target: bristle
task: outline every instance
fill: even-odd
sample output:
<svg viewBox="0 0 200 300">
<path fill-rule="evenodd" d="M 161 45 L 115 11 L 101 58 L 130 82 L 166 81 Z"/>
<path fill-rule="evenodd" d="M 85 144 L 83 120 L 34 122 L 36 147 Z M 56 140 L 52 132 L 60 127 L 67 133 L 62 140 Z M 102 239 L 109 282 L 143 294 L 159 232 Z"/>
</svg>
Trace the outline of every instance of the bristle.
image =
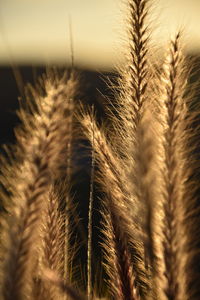
<svg viewBox="0 0 200 300">
<path fill-rule="evenodd" d="M 164 152 L 164 159 L 163 180 L 164 214 L 163 234 L 164 238 L 163 245 L 163 255 L 165 271 L 161 277 L 165 283 L 160 283 L 161 291 L 163 299 L 189 299 L 183 288 L 186 284 L 185 279 L 185 273 L 183 267 L 185 258 L 184 249 L 184 228 L 183 223 L 184 201 L 184 187 L 187 180 L 187 176 L 185 152 L 185 142 L 184 144 L 186 115 L 187 111 L 184 96 L 187 79 L 180 41 L 180 33 L 178 33 L 173 41 L 171 41 L 168 58 L 164 67 L 163 84 L 164 91 L 163 98 L 163 112 L 166 117 L 166 121 L 164 129 L 164 138 L 163 142 Z"/>
<path fill-rule="evenodd" d="M 89 202 L 88 217 L 88 238 L 87 257 L 87 292 L 88 300 L 92 300 L 93 296 L 92 287 L 92 241 L 93 223 L 93 204 L 94 198 L 93 200 L 94 194 L 94 179 L 95 173 L 94 175 L 95 162 L 94 151 L 92 147 L 91 169 L 90 188 Z M 94 134 L 93 132 L 92 141 L 92 145 L 94 142 Z"/>
<path fill-rule="evenodd" d="M 109 201 L 105 201 L 105 206 L 107 207 L 102 214 L 103 220 L 102 224 L 103 228 L 103 241 L 102 245 L 104 250 L 105 259 L 106 259 L 105 267 L 109 276 L 109 289 L 111 294 L 115 299 L 124 300 L 128 299 L 133 300 L 139 299 L 139 296 L 137 290 L 136 282 L 133 269 L 130 255 L 129 250 L 121 240 L 118 230 L 118 227 L 115 222 L 115 218 L 111 211 L 108 207 L 109 205 Z"/>
</svg>

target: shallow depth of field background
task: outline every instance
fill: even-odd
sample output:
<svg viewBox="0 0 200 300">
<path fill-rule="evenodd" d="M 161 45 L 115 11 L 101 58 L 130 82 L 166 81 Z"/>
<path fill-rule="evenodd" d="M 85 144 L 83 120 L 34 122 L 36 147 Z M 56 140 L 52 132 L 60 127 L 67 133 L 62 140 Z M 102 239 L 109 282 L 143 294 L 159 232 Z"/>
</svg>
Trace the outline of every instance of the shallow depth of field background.
<svg viewBox="0 0 200 300">
<path fill-rule="evenodd" d="M 98 88 L 101 93 L 106 93 L 106 88 L 99 79 L 99 74 L 112 71 L 117 64 L 123 63 L 122 47 L 124 35 L 125 37 L 122 8 L 122 0 L 0 0 L 0 96 L 0 144 L 14 141 L 14 135 L 13 129 L 18 121 L 15 112 L 18 107 L 18 96 L 23 96 L 23 88 L 28 81 L 34 82 L 47 65 L 70 65 L 70 27 L 71 25 L 72 40 L 75 63 L 77 67 L 84 71 L 90 71 L 85 74 L 92 88 L 87 96 L 92 98 Z M 185 33 L 186 53 L 198 56 L 200 52 L 200 0 L 153 0 L 151 21 L 153 33 L 153 42 L 159 50 L 165 45 L 171 34 L 181 27 Z M 17 74 L 13 75 L 11 66 L 17 69 Z"/>
<path fill-rule="evenodd" d="M 74 49 L 75 60 L 78 65 L 83 68 L 106 69 L 110 69 L 121 59 L 120 50 L 120 37 L 124 36 L 123 29 L 123 18 L 122 9 L 121 0 L 12 0 L 0 0 L 0 64 L 7 64 L 14 61 L 20 64 L 44 64 L 69 62 L 69 18 L 71 18 Z M 154 0 L 152 7 L 152 19 L 153 26 L 156 30 L 154 37 L 154 41 L 157 46 L 160 46 L 167 41 L 170 35 L 178 28 L 182 27 L 185 31 L 187 50 L 198 53 L 200 50 L 200 0 Z"/>
</svg>

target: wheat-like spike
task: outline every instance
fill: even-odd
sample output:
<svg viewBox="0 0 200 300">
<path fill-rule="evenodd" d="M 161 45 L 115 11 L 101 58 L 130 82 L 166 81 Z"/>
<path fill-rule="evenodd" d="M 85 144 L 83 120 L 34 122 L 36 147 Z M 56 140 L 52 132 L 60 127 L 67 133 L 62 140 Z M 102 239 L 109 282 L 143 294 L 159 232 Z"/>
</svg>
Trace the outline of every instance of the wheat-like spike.
<svg viewBox="0 0 200 300">
<path fill-rule="evenodd" d="M 128 299 L 132 300 L 136 300 L 140 299 L 137 292 L 136 283 L 132 266 L 132 263 L 129 251 L 129 249 L 126 249 L 124 244 L 121 240 L 119 236 L 118 227 L 115 222 L 115 218 L 111 211 L 107 208 L 102 211 L 103 222 L 102 223 L 103 228 L 102 231 L 104 236 L 102 244 L 106 261 L 105 265 L 107 272 L 109 276 L 109 282 L 110 292 L 115 299 L 124 300 Z M 104 206 L 110 206 L 106 201 Z"/>
<path fill-rule="evenodd" d="M 153 186 L 153 179 L 155 176 L 152 169 L 152 163 L 154 154 L 152 133 L 144 121 L 146 112 L 144 111 L 150 109 L 149 82 L 148 84 L 152 71 L 150 70 L 149 51 L 149 44 L 147 20 L 148 12 L 148 5 L 149 1 L 145 0 L 128 0 L 128 18 L 127 22 L 129 42 L 129 47 L 127 57 L 128 58 L 127 69 L 124 73 L 124 82 L 126 82 L 123 89 L 122 98 L 124 105 L 122 109 L 122 114 L 125 118 L 123 126 L 129 135 L 130 144 L 127 152 L 128 154 L 128 162 L 133 161 L 131 172 L 134 192 L 138 201 L 137 205 L 146 211 L 146 219 L 143 215 L 141 227 L 141 231 L 145 232 L 145 240 L 144 242 L 146 255 L 148 250 L 148 256 L 152 261 L 153 257 L 152 232 L 152 216 L 153 218 L 152 206 L 153 194 L 152 196 Z M 127 136 L 125 132 L 125 137 Z"/>
<path fill-rule="evenodd" d="M 145 269 L 144 264 L 141 259 L 143 251 L 141 243 L 139 237 L 141 233 L 138 230 L 137 224 L 135 222 L 136 218 L 132 213 L 133 209 L 129 209 L 133 202 L 131 195 L 129 192 L 128 186 L 126 186 L 127 182 L 123 169 L 123 165 L 117 156 L 114 157 L 112 152 L 110 148 L 102 131 L 100 131 L 95 122 L 92 116 L 88 114 L 83 117 L 81 121 L 85 131 L 86 136 L 89 138 L 90 142 L 94 141 L 94 145 L 95 157 L 100 169 L 100 171 L 97 178 L 108 196 L 110 208 L 117 221 L 116 220 L 116 224 L 118 224 L 121 241 L 125 243 L 128 246 L 132 245 L 135 250 L 135 264 L 137 265 L 134 270 L 136 275 L 136 280 L 140 282 L 141 286 L 141 289 L 145 288 L 148 284 L 145 273 Z M 135 232 L 135 235 L 133 236 L 132 232 Z"/>
<path fill-rule="evenodd" d="M 164 87 L 163 100 L 163 113 L 166 117 L 166 123 L 164 129 L 164 139 L 163 143 L 164 151 L 164 169 L 162 169 L 164 185 L 163 189 L 164 205 L 163 203 L 164 212 L 163 237 L 164 235 L 163 248 L 164 270 L 163 274 L 157 274 L 160 278 L 159 287 L 160 294 L 159 295 L 160 299 L 169 299 L 180 300 L 189 299 L 184 287 L 186 283 L 184 266 L 186 257 L 184 252 L 185 236 L 183 221 L 184 215 L 184 190 L 187 177 L 185 154 L 185 126 L 187 109 L 186 104 L 183 98 L 187 81 L 186 80 L 186 72 L 184 64 L 184 60 L 180 43 L 180 32 L 170 44 L 169 54 L 164 67 L 163 83 Z"/>
<path fill-rule="evenodd" d="M 10 241 L 9 250 L 7 257 L 5 273 L 4 292 L 3 290 L 5 299 L 18 299 L 23 298 L 22 293 L 24 285 L 27 281 L 27 277 L 30 273 L 31 262 L 30 257 L 32 254 L 32 249 L 34 245 L 36 236 L 37 235 L 39 214 L 43 212 L 43 199 L 42 199 L 45 194 L 51 179 L 51 175 L 42 163 L 42 165 L 31 166 L 30 170 L 32 182 L 25 181 L 29 184 L 27 185 L 24 191 L 24 201 L 27 201 L 25 207 L 20 207 L 18 216 L 15 217 L 15 223 L 17 224 L 12 224 L 12 228 L 10 230 L 9 237 Z"/>
<path fill-rule="evenodd" d="M 47 77 L 44 82 L 46 96 L 40 96 L 33 90 L 34 95 L 36 96 L 35 103 L 36 107 L 32 115 L 26 114 L 23 110 L 20 113 L 24 126 L 17 134 L 19 151 L 24 158 L 23 163 L 20 170 L 15 168 L 14 161 L 12 166 L 12 170 L 16 175 L 16 182 L 11 182 L 17 191 L 13 196 L 13 201 L 17 206 L 12 213 L 15 220 L 16 224 L 11 227 L 8 236 L 10 243 L 6 261 L 3 289 L 4 299 L 19 299 L 23 298 L 25 285 L 28 281 L 27 278 L 30 278 L 33 261 L 32 257 L 38 235 L 38 228 L 43 210 L 45 196 L 51 183 L 62 166 L 60 160 L 65 152 L 68 139 L 68 117 L 72 109 L 69 105 L 69 99 L 75 96 L 77 85 L 77 80 L 72 77 L 68 80 L 64 77 L 60 80 L 53 78 Z"/>
<path fill-rule="evenodd" d="M 117 101 L 116 115 L 118 116 L 118 120 L 114 121 L 115 131 L 117 137 L 116 142 L 121 146 L 118 146 L 119 151 L 124 159 L 125 164 L 127 164 L 127 169 L 130 175 L 129 181 L 132 185 L 132 189 L 136 201 L 132 205 L 132 209 L 137 206 L 140 218 L 142 215 L 142 210 L 146 212 L 147 221 L 143 222 L 146 217 L 142 217 L 142 222 L 140 225 L 141 235 L 146 238 L 144 242 L 146 255 L 149 247 L 148 254 L 149 258 L 153 259 L 152 234 L 145 230 L 150 230 L 153 216 L 152 209 L 152 199 L 151 194 L 153 186 L 153 181 L 154 175 L 151 169 L 152 163 L 145 158 L 146 155 L 154 156 L 152 148 L 146 140 L 148 135 L 148 139 L 153 144 L 153 138 L 150 138 L 150 134 L 140 134 L 145 132 L 147 128 L 143 130 L 144 123 L 142 120 L 146 109 L 151 109 L 147 106 L 153 101 L 150 98 L 150 86 L 149 82 L 152 77 L 152 71 L 150 65 L 148 29 L 147 21 L 148 13 L 148 5 L 149 1 L 145 0 L 127 0 L 127 20 L 126 20 L 128 35 L 128 43 L 125 57 L 127 62 L 119 71 L 120 76 L 119 83 L 120 92 Z M 144 181 L 149 183 L 144 185 Z M 147 234 L 143 234 L 144 230 Z"/>
<path fill-rule="evenodd" d="M 187 105 L 187 117 L 183 125 L 185 130 L 185 134 L 182 142 L 184 146 L 185 153 L 185 160 L 184 171 L 186 180 L 183 191 L 183 205 L 184 203 L 183 211 L 184 217 L 182 226 L 183 230 L 182 246 L 184 253 L 184 258 L 182 261 L 182 268 L 184 271 L 184 282 L 181 282 L 181 295 L 187 295 L 187 299 L 195 300 L 199 299 L 200 292 L 199 279 L 200 272 L 198 267 L 196 267 L 200 257 L 199 244 L 199 222 L 200 211 L 198 203 L 199 187 L 198 181 L 196 176 L 199 172 L 199 156 L 197 150 L 199 146 L 199 132 L 200 126 L 195 124 L 199 122 L 199 102 L 195 101 L 194 93 L 198 91 L 196 86 L 200 82 L 193 84 L 190 83 L 187 87 L 187 92 L 184 100 Z M 195 74 L 191 73 L 191 68 L 195 66 L 194 61 L 190 59 L 185 58 L 187 65 L 187 77 Z"/>
<path fill-rule="evenodd" d="M 129 71 L 132 79 L 131 86 L 131 91 L 129 91 L 132 95 L 132 101 L 131 105 L 133 110 L 134 110 L 136 123 L 138 118 L 138 113 L 141 109 L 145 101 L 146 97 L 147 83 L 148 75 L 149 69 L 148 71 L 147 57 L 148 47 L 147 42 L 148 44 L 147 29 L 146 21 L 147 13 L 147 6 L 148 0 L 128 0 L 129 16 L 129 21 L 128 25 L 130 42 L 130 51 L 131 59 L 129 67 Z"/>
<path fill-rule="evenodd" d="M 126 50 L 125 55 L 126 63 L 119 70 L 119 96 L 117 96 L 117 103 L 116 114 L 120 119 L 115 121 L 116 135 L 119 139 L 121 147 L 121 152 L 128 155 L 128 162 L 130 165 L 130 158 L 129 156 L 135 141 L 135 132 L 143 109 L 143 105 L 149 97 L 148 94 L 148 84 L 150 77 L 150 66 L 148 54 L 149 49 L 148 42 L 148 28 L 147 24 L 148 6 L 148 0 L 127 0 L 127 16 L 126 23 L 128 34 L 128 39 L 126 45 Z"/>
</svg>

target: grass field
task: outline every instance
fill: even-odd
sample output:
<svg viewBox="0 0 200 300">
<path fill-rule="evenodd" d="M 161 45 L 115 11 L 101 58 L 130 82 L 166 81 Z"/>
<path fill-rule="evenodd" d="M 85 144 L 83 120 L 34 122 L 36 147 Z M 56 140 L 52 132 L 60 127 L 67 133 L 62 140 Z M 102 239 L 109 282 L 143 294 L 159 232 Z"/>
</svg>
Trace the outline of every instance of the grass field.
<svg viewBox="0 0 200 300">
<path fill-rule="evenodd" d="M 83 100 L 83 81 L 81 75 L 75 68 L 62 72 L 53 68 L 48 70 L 38 81 L 36 86 L 29 85 L 25 88 L 26 102 L 22 101 L 18 114 L 21 121 L 15 132 L 17 141 L 15 145 L 6 148 L 1 158 L 1 197 L 5 211 L 1 215 L 1 300 L 51 299 L 103 299 L 131 300 L 197 300 L 200 296 L 200 268 L 199 264 L 200 236 L 199 232 L 200 218 L 198 198 L 199 182 L 198 178 L 199 166 L 198 152 L 199 146 L 199 103 L 193 100 L 198 91 L 196 83 L 191 85 L 189 79 L 194 66 L 192 60 L 185 56 L 182 41 L 183 33 L 179 31 L 169 42 L 163 59 L 156 56 L 156 47 L 152 45 L 150 28 L 148 24 L 148 12 L 151 6 L 151 0 L 126 0 L 127 40 L 124 44 L 125 64 L 118 68 L 116 72 L 119 76 L 107 82 L 112 96 L 103 99 L 103 118 L 98 114 L 96 105 L 89 105 Z M 83 220 L 77 210 L 76 195 L 81 195 L 84 202 L 83 206 L 87 205 L 87 224 L 83 224 Z M 88 193 L 84 189 L 84 184 L 77 184 L 77 178 L 83 182 L 79 159 L 88 169 Z"/>
</svg>

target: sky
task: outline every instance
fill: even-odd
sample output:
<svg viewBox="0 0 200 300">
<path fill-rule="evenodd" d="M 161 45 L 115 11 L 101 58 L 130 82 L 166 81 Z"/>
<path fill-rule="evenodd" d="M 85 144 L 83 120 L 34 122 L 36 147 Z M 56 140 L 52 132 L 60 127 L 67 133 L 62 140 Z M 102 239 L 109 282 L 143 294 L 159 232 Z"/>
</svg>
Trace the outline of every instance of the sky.
<svg viewBox="0 0 200 300">
<path fill-rule="evenodd" d="M 69 63 L 71 58 L 70 44 L 73 44 L 73 48 L 75 63 L 84 68 L 90 68 L 98 70 L 111 68 L 122 60 L 121 49 L 122 40 L 124 35 L 123 17 L 121 0 L 0 0 L 0 64 L 8 64 L 14 62 L 18 64 L 34 64 Z M 190 52 L 200 53 L 200 0 L 153 0 L 152 13 L 153 42 L 158 48 L 166 44 L 169 37 L 179 28 L 183 28 L 186 39 L 186 50 Z"/>
</svg>

